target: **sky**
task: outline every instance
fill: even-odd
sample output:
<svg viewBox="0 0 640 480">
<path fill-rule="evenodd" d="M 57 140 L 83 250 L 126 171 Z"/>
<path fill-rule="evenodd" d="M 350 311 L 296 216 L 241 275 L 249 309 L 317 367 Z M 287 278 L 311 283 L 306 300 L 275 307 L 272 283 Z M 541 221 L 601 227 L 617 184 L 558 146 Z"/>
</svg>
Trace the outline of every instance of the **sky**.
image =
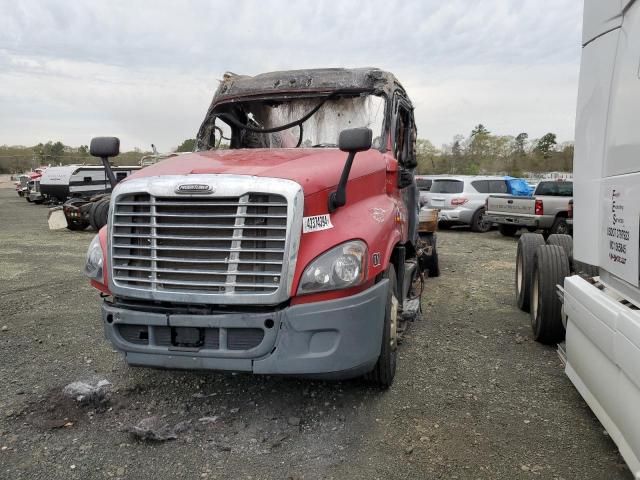
<svg viewBox="0 0 640 480">
<path fill-rule="evenodd" d="M 0 0 L 0 144 L 29 145 L 57 139 L 70 146 L 88 144 L 92 136 L 113 135 L 121 137 L 122 149 L 147 148 L 154 142 L 160 151 L 168 151 L 196 133 L 224 71 L 251 75 L 274 70 L 322 67 L 379 67 L 395 73 L 413 101 L 419 137 L 431 140 L 437 146 L 451 142 L 454 134 L 468 135 L 475 124 L 482 123 L 494 134 L 513 135 L 526 131 L 532 139 L 553 131 L 561 142 L 573 139 L 580 53 L 582 0 L 385 0 L 241 1 L 120 0 L 84 2 L 74 1 Z"/>
</svg>

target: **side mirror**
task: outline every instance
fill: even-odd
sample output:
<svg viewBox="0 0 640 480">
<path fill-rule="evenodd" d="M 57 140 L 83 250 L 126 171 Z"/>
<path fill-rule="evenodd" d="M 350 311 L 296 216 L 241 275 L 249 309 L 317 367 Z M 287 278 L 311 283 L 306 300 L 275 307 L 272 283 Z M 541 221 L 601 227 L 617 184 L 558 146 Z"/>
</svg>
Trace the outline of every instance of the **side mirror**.
<svg viewBox="0 0 640 480">
<path fill-rule="evenodd" d="M 352 129 L 343 130 L 340 134 L 338 144 L 340 150 L 351 153 L 351 152 L 355 153 L 368 150 L 371 148 L 372 142 L 372 130 L 368 128 L 354 128 Z"/>
<path fill-rule="evenodd" d="M 114 157 L 119 155 L 119 150 L 120 142 L 119 138 L 115 137 L 96 137 L 91 140 L 90 145 L 90 155 L 101 158 L 108 157 Z"/>
<path fill-rule="evenodd" d="M 337 208 L 346 205 L 346 186 L 351 167 L 356 153 L 370 149 L 372 144 L 372 130 L 368 128 L 354 128 L 341 131 L 339 136 L 338 145 L 341 151 L 348 152 L 348 156 L 343 169 L 338 186 L 336 191 L 332 192 L 329 197 L 328 206 L 329 212 L 334 212 Z"/>
<path fill-rule="evenodd" d="M 110 183 L 112 188 L 116 186 L 117 181 L 108 159 L 119 155 L 120 140 L 116 137 L 94 137 L 90 143 L 90 155 L 101 158 L 103 165 L 105 169 L 105 173 Z"/>
</svg>

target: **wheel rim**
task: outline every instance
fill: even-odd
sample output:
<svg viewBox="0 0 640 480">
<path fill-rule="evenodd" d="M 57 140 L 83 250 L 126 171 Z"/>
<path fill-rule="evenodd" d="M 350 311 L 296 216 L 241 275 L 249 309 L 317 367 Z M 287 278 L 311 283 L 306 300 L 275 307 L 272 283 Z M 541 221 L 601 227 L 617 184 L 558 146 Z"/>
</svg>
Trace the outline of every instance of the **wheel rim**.
<svg viewBox="0 0 640 480">
<path fill-rule="evenodd" d="M 486 231 L 490 228 L 490 224 L 489 223 L 485 221 L 485 217 L 484 213 L 480 213 L 478 216 L 477 227 L 479 231 Z"/>
<path fill-rule="evenodd" d="M 395 295 L 392 294 L 391 299 L 390 325 L 390 335 L 389 337 L 390 347 L 392 351 L 395 351 L 397 347 L 397 337 L 398 315 L 398 301 Z"/>
<path fill-rule="evenodd" d="M 539 279 L 538 272 L 534 271 L 533 279 L 532 283 L 531 300 L 531 307 L 532 321 L 534 328 L 537 323 L 538 304 L 539 298 Z"/>
<path fill-rule="evenodd" d="M 516 274 L 517 292 L 518 296 L 521 294 L 523 281 L 523 260 L 522 255 L 519 255 L 517 260 L 516 269 Z"/>
</svg>

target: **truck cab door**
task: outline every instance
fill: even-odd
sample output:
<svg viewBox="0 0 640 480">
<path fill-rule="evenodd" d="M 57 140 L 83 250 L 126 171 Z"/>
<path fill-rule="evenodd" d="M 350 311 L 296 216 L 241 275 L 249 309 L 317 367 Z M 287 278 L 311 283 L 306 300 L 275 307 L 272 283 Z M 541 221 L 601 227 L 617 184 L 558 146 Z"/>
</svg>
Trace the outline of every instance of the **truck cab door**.
<svg viewBox="0 0 640 480">
<path fill-rule="evenodd" d="M 407 239 L 414 244 L 417 240 L 417 231 L 419 207 L 419 191 L 415 180 L 416 154 L 416 142 L 417 130 L 415 125 L 412 106 L 409 102 L 399 91 L 394 96 L 392 129 L 393 135 L 393 154 L 398 163 L 398 186 L 400 197 L 406 209 L 407 227 Z"/>
</svg>

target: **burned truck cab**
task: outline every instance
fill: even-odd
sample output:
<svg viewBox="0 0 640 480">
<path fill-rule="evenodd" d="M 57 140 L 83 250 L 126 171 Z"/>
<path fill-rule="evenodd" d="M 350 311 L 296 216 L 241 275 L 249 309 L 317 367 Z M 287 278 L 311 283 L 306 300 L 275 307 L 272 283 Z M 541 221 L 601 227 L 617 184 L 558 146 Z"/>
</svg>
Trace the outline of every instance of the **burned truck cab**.
<svg viewBox="0 0 640 480">
<path fill-rule="evenodd" d="M 85 273 L 105 298 L 101 311 L 107 337 L 131 365 L 152 367 L 223 370 L 333 378 L 349 378 L 364 375 L 384 388 L 392 384 L 396 366 L 398 321 L 411 307 L 411 286 L 420 274 L 416 257 L 417 195 L 414 178 L 416 133 L 411 102 L 395 76 L 377 69 L 323 69 L 266 73 L 255 77 L 225 74 L 198 132 L 196 151 L 149 166 L 118 183 L 111 196 L 108 225 L 101 230 L 89 248 Z"/>
</svg>

